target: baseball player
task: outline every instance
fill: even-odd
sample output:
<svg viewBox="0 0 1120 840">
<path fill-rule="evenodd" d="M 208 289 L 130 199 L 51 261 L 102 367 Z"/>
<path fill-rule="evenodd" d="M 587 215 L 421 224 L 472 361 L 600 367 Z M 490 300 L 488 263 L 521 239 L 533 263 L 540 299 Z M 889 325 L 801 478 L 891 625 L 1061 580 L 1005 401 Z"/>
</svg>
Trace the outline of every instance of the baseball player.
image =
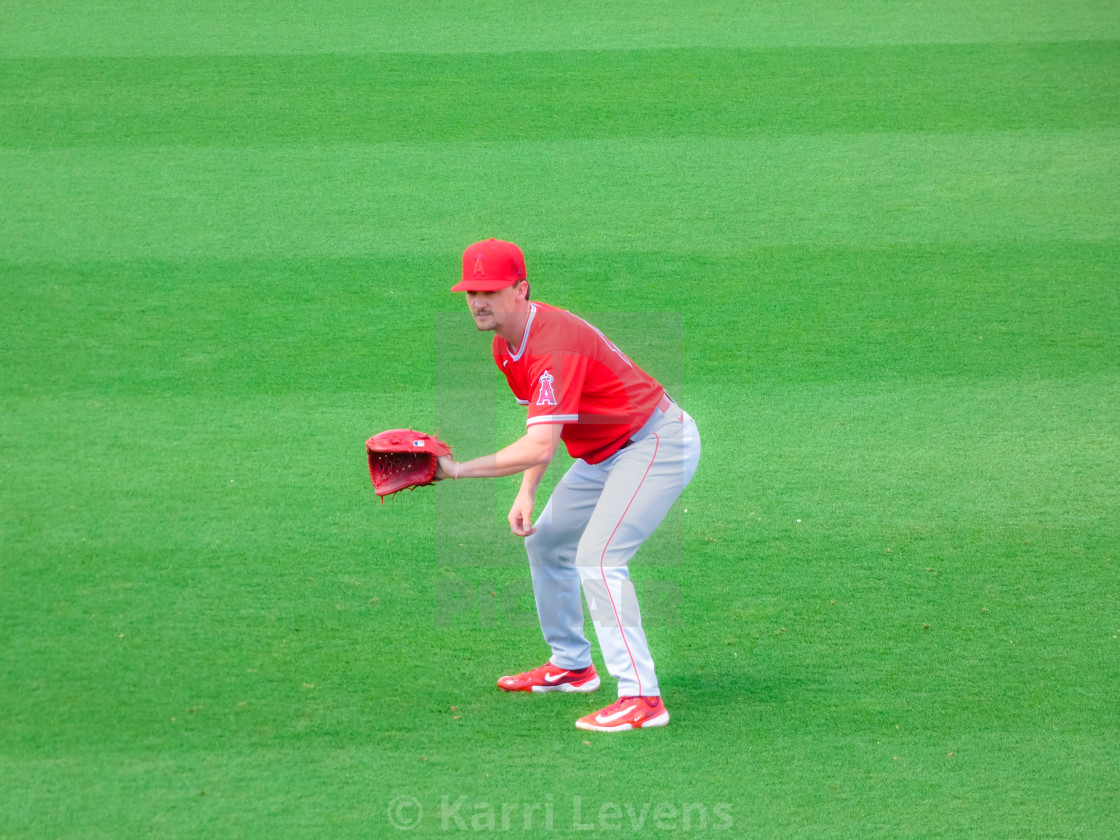
<svg viewBox="0 0 1120 840">
<path fill-rule="evenodd" d="M 591 324 L 566 311 L 532 300 L 522 252 L 514 243 L 491 239 L 471 244 L 463 254 L 462 280 L 451 291 L 464 292 L 477 329 L 494 332 L 492 354 L 518 402 L 528 407 L 525 435 L 496 453 L 462 462 L 440 456 L 437 477 L 457 479 L 524 474 L 508 516 L 511 532 L 525 538 L 539 620 L 552 656 L 543 666 L 497 680 L 501 690 L 535 692 L 594 692 L 600 685 L 584 630 L 583 591 L 609 675 L 618 680 L 618 701 L 575 722 L 580 729 L 612 732 L 667 725 L 670 716 L 663 703 L 627 563 L 656 528 L 696 472 L 701 446 L 695 422 L 672 401 L 663 388 Z M 576 461 L 557 485 L 534 523 L 535 492 L 561 440 Z"/>
</svg>

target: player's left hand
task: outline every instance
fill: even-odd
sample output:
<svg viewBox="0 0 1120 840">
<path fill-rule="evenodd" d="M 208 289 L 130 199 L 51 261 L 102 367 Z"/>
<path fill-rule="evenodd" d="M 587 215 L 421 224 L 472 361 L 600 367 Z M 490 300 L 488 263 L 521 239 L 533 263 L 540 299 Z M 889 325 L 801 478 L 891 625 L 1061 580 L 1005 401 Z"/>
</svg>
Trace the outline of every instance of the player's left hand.
<svg viewBox="0 0 1120 840">
<path fill-rule="evenodd" d="M 434 479 L 439 480 L 456 477 L 457 471 L 455 461 L 449 456 L 440 456 L 437 460 L 437 466 Z"/>
</svg>

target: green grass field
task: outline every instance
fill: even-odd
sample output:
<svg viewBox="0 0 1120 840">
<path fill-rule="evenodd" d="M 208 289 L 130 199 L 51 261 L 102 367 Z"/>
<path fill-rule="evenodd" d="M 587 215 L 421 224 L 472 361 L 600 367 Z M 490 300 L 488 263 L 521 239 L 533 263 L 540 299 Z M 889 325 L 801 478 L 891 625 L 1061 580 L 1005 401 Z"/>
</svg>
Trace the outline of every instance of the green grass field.
<svg viewBox="0 0 1120 840">
<path fill-rule="evenodd" d="M 1120 11 L 1114 0 L 704 2 L 452 2 L 0 3 L 0 838 L 598 836 L 1047 840 L 1115 838 L 1120 785 Z M 364 438 L 385 427 L 436 428 L 467 457 L 514 439 L 524 423 L 452 285 L 465 244 L 493 235 L 524 247 L 535 297 L 593 318 L 695 415 L 705 441 L 701 469 L 668 522 L 632 563 L 672 725 L 617 737 L 576 731 L 574 719 L 614 699 L 614 681 L 592 697 L 501 695 L 494 679 L 544 662 L 521 544 L 503 524 L 518 479 L 436 486 L 377 505 L 364 465 Z"/>
</svg>

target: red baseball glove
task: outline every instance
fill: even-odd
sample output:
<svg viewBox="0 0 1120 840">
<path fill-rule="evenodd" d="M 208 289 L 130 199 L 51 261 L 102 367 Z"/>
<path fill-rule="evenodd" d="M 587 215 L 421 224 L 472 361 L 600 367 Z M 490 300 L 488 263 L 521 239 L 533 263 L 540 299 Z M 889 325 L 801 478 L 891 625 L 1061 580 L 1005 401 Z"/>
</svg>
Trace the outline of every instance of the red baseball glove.
<svg viewBox="0 0 1120 840">
<path fill-rule="evenodd" d="M 439 456 L 451 454 L 451 449 L 444 442 L 433 436 L 408 429 L 397 429 L 380 432 L 366 441 L 367 457 L 371 480 L 383 504 L 385 496 L 404 490 L 434 483 Z"/>
</svg>

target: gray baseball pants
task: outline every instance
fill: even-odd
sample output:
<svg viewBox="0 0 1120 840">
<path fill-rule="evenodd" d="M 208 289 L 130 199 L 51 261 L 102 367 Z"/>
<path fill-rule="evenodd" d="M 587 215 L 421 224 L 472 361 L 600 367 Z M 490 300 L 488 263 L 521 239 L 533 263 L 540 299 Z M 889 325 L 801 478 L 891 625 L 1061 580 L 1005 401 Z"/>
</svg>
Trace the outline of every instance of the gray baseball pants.
<svg viewBox="0 0 1120 840">
<path fill-rule="evenodd" d="M 661 694 L 628 567 L 629 560 L 656 529 L 696 472 L 702 446 L 695 422 L 674 403 L 665 400 L 631 441 L 608 459 L 594 466 L 578 459 L 559 482 L 535 525 L 537 532 L 525 539 L 542 633 L 552 652 L 550 661 L 556 666 L 574 671 L 592 664 L 590 644 L 585 635 L 581 585 L 609 674 L 617 680 L 619 696 L 653 696 Z"/>
</svg>

